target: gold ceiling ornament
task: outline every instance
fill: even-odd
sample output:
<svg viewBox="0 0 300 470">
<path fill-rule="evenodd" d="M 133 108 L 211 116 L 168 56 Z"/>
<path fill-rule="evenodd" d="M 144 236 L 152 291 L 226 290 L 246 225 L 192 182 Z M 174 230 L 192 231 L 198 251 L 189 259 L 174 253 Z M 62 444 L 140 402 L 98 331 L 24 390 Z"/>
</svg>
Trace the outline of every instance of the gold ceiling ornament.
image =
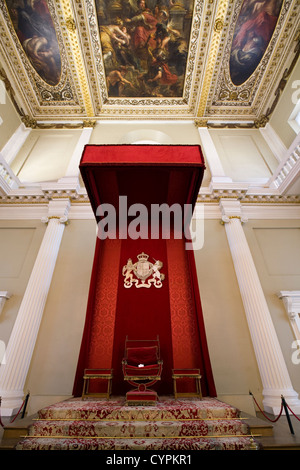
<svg viewBox="0 0 300 470">
<path fill-rule="evenodd" d="M 207 127 L 213 129 L 251 129 L 255 127 L 255 125 L 254 121 L 242 121 L 238 122 L 230 121 L 229 120 L 225 122 L 215 121 L 210 121 Z"/>
<path fill-rule="evenodd" d="M 256 128 L 264 128 L 269 121 L 269 118 L 267 116 L 263 115 L 261 115 L 258 119 L 254 121 L 254 124 Z"/>
<path fill-rule="evenodd" d="M 97 121 L 95 120 L 90 120 L 86 119 L 88 120 L 83 120 L 82 126 L 85 128 L 85 127 L 94 128 L 96 125 Z"/>
<path fill-rule="evenodd" d="M 25 127 L 35 129 L 37 126 L 37 121 L 29 116 L 27 115 L 25 115 L 21 117 L 21 120 L 25 126 Z"/>
<path fill-rule="evenodd" d="M 215 64 L 217 57 L 219 47 L 221 40 L 221 35 L 223 28 L 227 10 L 231 0 L 220 0 L 218 3 L 215 23 L 207 62 L 205 75 L 200 100 L 197 116 L 200 117 L 204 115 L 212 79 L 214 72 L 215 68 Z"/>
<path fill-rule="evenodd" d="M 224 22 L 223 19 L 219 18 L 217 18 L 215 22 L 214 29 L 215 32 L 221 32 L 224 26 Z"/>
<path fill-rule="evenodd" d="M 72 16 L 68 16 L 70 17 L 66 18 L 66 23 L 65 21 L 66 26 L 69 31 L 74 31 L 76 30 L 76 26 L 74 18 Z"/>
<path fill-rule="evenodd" d="M 194 120 L 194 123 L 196 127 L 208 127 L 208 120 L 206 119 L 200 119 L 202 118 L 198 119 L 198 118 Z"/>
<path fill-rule="evenodd" d="M 35 128 L 42 129 L 82 129 L 87 127 L 90 128 L 94 128 L 96 124 L 97 120 L 90 120 L 86 119 L 81 122 L 52 122 L 50 121 L 46 123 L 47 122 L 36 122 L 35 124 Z"/>
<path fill-rule="evenodd" d="M 81 53 L 80 44 L 80 39 L 77 34 L 75 22 L 73 18 L 72 10 L 72 6 L 70 0 L 62 0 L 61 5 L 63 13 L 65 20 L 65 24 L 67 29 L 76 68 L 78 75 L 86 112 L 88 117 L 94 116 L 92 102 L 89 90 L 89 86 L 86 74 L 85 69 L 84 61 Z"/>
</svg>

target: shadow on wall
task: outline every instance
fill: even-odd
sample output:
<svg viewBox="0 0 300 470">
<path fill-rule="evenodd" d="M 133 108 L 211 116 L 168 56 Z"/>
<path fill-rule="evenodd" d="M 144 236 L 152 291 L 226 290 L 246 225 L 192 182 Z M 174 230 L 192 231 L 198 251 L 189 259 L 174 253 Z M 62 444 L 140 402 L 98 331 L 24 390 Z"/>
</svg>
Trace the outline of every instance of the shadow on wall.
<svg viewBox="0 0 300 470">
<path fill-rule="evenodd" d="M 119 144 L 148 144 L 153 145 L 170 144 L 174 143 L 172 138 L 166 134 L 162 132 L 155 130 L 140 129 L 140 130 L 131 131 L 124 136 L 120 139 Z"/>
</svg>

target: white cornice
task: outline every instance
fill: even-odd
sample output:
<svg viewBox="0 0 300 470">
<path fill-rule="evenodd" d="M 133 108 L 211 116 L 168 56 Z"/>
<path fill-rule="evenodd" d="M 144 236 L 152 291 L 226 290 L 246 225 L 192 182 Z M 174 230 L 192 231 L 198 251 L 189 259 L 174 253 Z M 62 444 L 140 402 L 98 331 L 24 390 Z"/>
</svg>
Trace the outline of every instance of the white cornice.
<svg viewBox="0 0 300 470">
<path fill-rule="evenodd" d="M 243 213 L 248 220 L 300 220 L 300 204 L 278 204 L 270 202 L 268 203 L 244 203 L 240 201 Z M 48 214 L 48 202 L 32 204 L 28 203 L 0 204 L 0 220 L 40 220 Z M 91 206 L 89 202 L 78 202 L 70 200 L 71 204 L 69 215 L 69 220 L 94 220 L 95 218 Z M 204 205 L 204 215 L 205 219 L 221 219 L 222 216 L 219 205 L 219 199 L 214 202 L 198 202 L 195 207 L 194 214 L 194 218 L 202 217 L 203 212 L 200 206 Z"/>
<path fill-rule="evenodd" d="M 0 219 L 40 219 L 46 215 L 48 206 L 51 201 L 66 199 L 70 200 L 70 219 L 94 219 L 86 189 L 80 186 L 78 177 L 65 177 L 55 182 L 51 182 L 29 185 L 21 185 L 17 188 L 10 188 L 6 194 L 0 196 Z M 247 212 L 247 218 L 269 219 L 273 218 L 284 219 L 300 219 L 300 195 L 282 195 L 277 189 L 257 184 L 229 182 L 213 182 L 207 187 L 201 187 L 197 201 L 198 205 L 205 204 L 205 218 L 220 218 L 219 203 L 220 199 L 233 199 L 238 201 Z"/>
</svg>

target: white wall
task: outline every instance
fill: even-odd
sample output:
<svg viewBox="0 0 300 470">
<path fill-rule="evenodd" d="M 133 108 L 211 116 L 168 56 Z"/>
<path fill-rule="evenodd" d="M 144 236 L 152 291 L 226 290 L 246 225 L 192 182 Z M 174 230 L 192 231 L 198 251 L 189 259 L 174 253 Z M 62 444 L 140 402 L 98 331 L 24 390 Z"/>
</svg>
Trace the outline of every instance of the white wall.
<svg viewBox="0 0 300 470">
<path fill-rule="evenodd" d="M 233 129 L 215 130 L 211 129 L 210 132 L 226 175 L 231 178 L 235 182 L 259 182 L 267 181 L 272 175 L 279 163 L 272 153 L 269 147 L 260 133 L 257 129 L 244 130 L 240 129 Z"/>
<path fill-rule="evenodd" d="M 33 129 L 22 148 L 10 166 L 22 183 L 30 183 L 50 181 L 56 181 L 64 176 L 81 132 L 80 130 L 37 130 Z"/>
<path fill-rule="evenodd" d="M 34 220 L 23 220 L 19 221 L 13 220 L 0 220 L 0 290 L 7 291 L 11 294 L 11 298 L 6 301 L 0 317 L 0 340 L 7 344 L 29 279 L 45 229 L 45 225 L 38 221 Z"/>
<path fill-rule="evenodd" d="M 21 122 L 19 117 L 5 89 L 4 83 L 0 79 L 0 151 L 4 146 L 12 135 L 17 129 Z"/>
</svg>

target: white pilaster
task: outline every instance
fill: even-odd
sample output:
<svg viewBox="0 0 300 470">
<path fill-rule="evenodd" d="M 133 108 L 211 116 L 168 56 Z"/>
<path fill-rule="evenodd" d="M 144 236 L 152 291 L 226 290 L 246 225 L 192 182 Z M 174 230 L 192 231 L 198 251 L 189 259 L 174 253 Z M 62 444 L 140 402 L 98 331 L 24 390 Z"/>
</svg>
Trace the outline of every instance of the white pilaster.
<svg viewBox="0 0 300 470">
<path fill-rule="evenodd" d="M 1 153 L 3 157 L 9 165 L 11 164 L 14 159 L 24 143 L 29 135 L 31 131 L 31 129 L 24 127 L 26 126 L 22 123 L 17 129 L 1 150 Z"/>
<path fill-rule="evenodd" d="M 203 128 L 199 127 L 198 130 L 201 139 L 202 149 L 211 172 L 211 179 L 212 183 L 231 183 L 232 179 L 226 176 L 221 162 L 217 151 L 211 136 L 208 129 L 203 127 Z"/>
<path fill-rule="evenodd" d="M 66 172 L 65 176 L 58 181 L 61 182 L 67 182 L 73 180 L 74 182 L 77 180 L 79 173 L 79 166 L 83 150 L 85 145 L 88 144 L 93 130 L 93 128 L 84 128 L 82 131 L 75 148 L 68 166 Z"/>
<path fill-rule="evenodd" d="M 266 412 L 278 414 L 281 408 L 281 396 L 285 397 L 286 401 L 294 413 L 300 413 L 300 402 L 297 394 L 293 388 L 276 333 L 262 288 L 250 250 L 241 224 L 247 220 L 243 219 L 240 203 L 236 200 L 220 200 L 220 206 L 223 215 L 222 219 L 224 223 L 242 299 L 258 365 L 263 386 L 263 404 Z"/>
<path fill-rule="evenodd" d="M 50 201 L 48 215 L 43 221 L 47 223 L 47 227 L 19 310 L 7 347 L 5 354 L 5 363 L 0 366 L 0 396 L 2 397 L 1 416 L 11 416 L 18 411 L 23 402 L 25 382 L 29 368 L 49 290 L 64 229 L 67 220 L 70 204 L 68 198 L 55 201 Z"/>
<path fill-rule="evenodd" d="M 278 135 L 270 124 L 268 122 L 264 128 L 260 128 L 259 130 L 261 134 L 272 151 L 272 152 L 278 161 L 279 163 L 284 158 L 287 151 L 287 149 Z"/>
</svg>

